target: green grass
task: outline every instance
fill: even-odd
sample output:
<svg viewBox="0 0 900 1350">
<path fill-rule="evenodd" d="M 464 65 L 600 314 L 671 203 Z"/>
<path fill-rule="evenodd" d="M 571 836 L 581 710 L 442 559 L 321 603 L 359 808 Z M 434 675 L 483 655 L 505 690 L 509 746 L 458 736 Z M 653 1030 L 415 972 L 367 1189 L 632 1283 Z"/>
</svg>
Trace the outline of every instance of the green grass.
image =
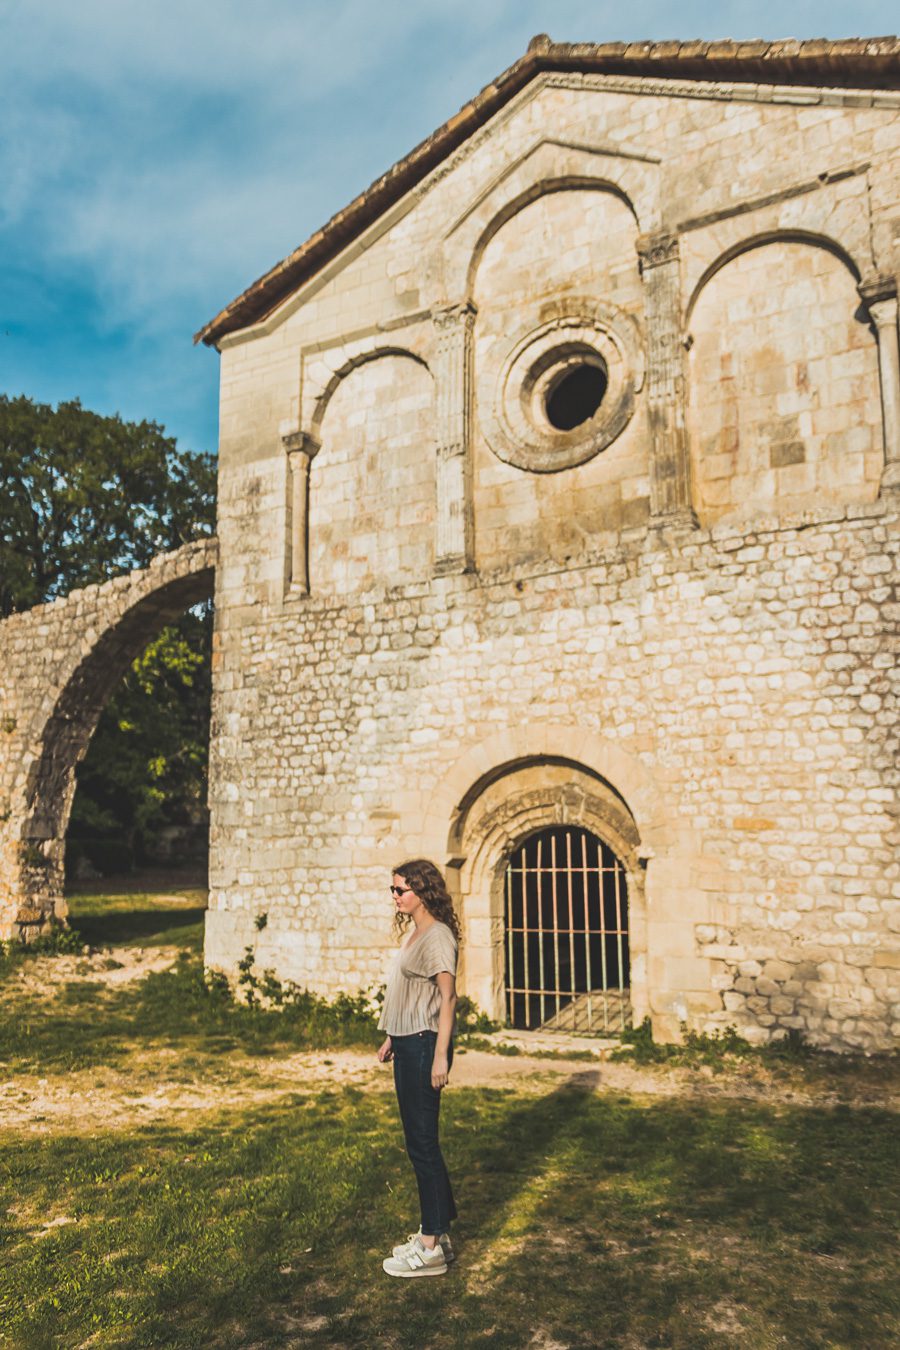
<svg viewBox="0 0 900 1350">
<path fill-rule="evenodd" d="M 113 947 L 132 946 L 151 947 L 172 945 L 198 953 L 202 951 L 204 917 L 207 905 L 207 889 L 197 885 L 187 886 L 173 896 L 167 888 L 165 877 L 160 877 L 158 887 L 133 889 L 120 884 L 111 891 L 77 888 L 68 895 L 69 922 L 82 936 L 85 942 L 94 947 Z"/>
<path fill-rule="evenodd" d="M 894 1239 L 900 1157 L 895 1118 L 887 1113 L 774 1109 L 762 1105 L 616 1099 L 566 1085 L 542 1097 L 523 1099 L 514 1091 L 482 1089 L 446 1095 L 443 1122 L 445 1147 L 458 1192 L 457 1266 L 442 1280 L 393 1282 L 380 1271 L 381 1256 L 415 1224 L 415 1194 L 390 1095 L 348 1088 L 324 1091 L 261 1109 L 207 1117 L 186 1128 L 161 1125 L 122 1134 L 0 1139 L 0 1174 L 13 1209 L 4 1218 L 5 1257 L 0 1273 L 0 1322 L 11 1345 L 32 1348 L 78 1345 L 196 1347 L 288 1344 L 292 1331 L 302 1345 L 521 1349 L 537 1328 L 567 1347 L 812 1347 L 889 1346 L 900 1336 Z M 60 1216 L 75 1221 L 34 1234 Z"/>
<path fill-rule="evenodd" d="M 330 1002 L 310 994 L 301 995 L 289 1006 L 279 1010 L 245 1006 L 233 1000 L 223 982 L 204 975 L 201 959 L 185 951 L 174 966 L 135 983 L 111 989 L 74 981 L 65 984 L 49 1002 L 42 991 L 26 993 L 8 981 L 0 984 L 0 1065 L 8 1071 L 57 1072 L 103 1066 L 125 1069 L 136 1051 L 145 1057 L 154 1050 L 177 1050 L 180 1056 L 219 1055 L 229 1052 L 265 1055 L 311 1047 L 370 1046 L 377 1041 L 376 1018 L 368 1009 L 364 998 L 343 997 Z"/>
<path fill-rule="evenodd" d="M 385 1347 L 389 1350 L 517 1350 L 550 1342 L 573 1350 L 776 1350 L 874 1350 L 900 1343 L 900 1282 L 895 1240 L 900 1184 L 900 1133 L 896 1115 L 870 1105 L 805 1106 L 789 1100 L 663 1095 L 652 1099 L 593 1090 L 607 1070 L 587 1067 L 543 1091 L 454 1086 L 444 1097 L 441 1128 L 461 1215 L 453 1233 L 459 1261 L 441 1280 L 393 1281 L 381 1272 L 381 1259 L 417 1222 L 416 1196 L 388 1078 L 371 1090 L 316 1084 L 285 1096 L 285 1077 L 267 1076 L 271 1057 L 307 1048 L 374 1047 L 380 1038 L 364 1000 L 325 1001 L 296 991 L 281 1010 L 236 1004 L 188 943 L 172 969 L 120 988 L 73 982 L 52 990 L 26 980 L 28 956 L 0 962 L 0 1076 L 31 1093 L 38 1073 L 59 1091 L 88 1086 L 126 1101 L 164 1080 L 170 1098 L 180 1083 L 217 1085 L 230 1110 L 170 1111 L 143 1125 L 126 1112 L 123 1127 L 56 1130 L 38 1114 L 28 1131 L 0 1130 L 0 1346 L 20 1350 L 164 1347 Z M 814 1055 L 793 1045 L 768 1060 L 728 1035 L 657 1052 L 639 1029 L 629 1051 L 635 1067 L 651 1075 L 715 1073 L 717 1091 L 741 1092 L 741 1083 L 852 1091 L 857 1103 L 897 1065 Z M 102 945 L 159 945 L 165 933 L 188 934 L 193 923 L 173 924 L 174 903 L 150 920 L 152 891 L 72 897 L 73 922 L 95 924 Z M 250 1080 L 267 1097 L 238 1101 L 238 1091 Z M 263 988 L 247 964 L 250 992 Z"/>
</svg>

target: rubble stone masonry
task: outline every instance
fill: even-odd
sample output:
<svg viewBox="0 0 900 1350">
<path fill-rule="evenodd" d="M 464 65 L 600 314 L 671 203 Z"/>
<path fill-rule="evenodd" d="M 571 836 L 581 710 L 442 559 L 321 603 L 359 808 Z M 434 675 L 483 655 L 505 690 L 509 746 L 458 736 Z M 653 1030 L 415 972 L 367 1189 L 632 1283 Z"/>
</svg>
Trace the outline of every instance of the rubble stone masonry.
<svg viewBox="0 0 900 1350">
<path fill-rule="evenodd" d="M 750 532 L 723 526 L 667 539 L 651 531 L 623 537 L 609 556 L 569 568 L 522 568 L 491 579 L 465 576 L 434 579 L 338 605 L 323 598 L 219 613 L 215 723 L 215 791 L 208 959 L 227 968 L 255 942 L 259 962 L 322 992 L 376 985 L 382 978 L 391 909 L 387 888 L 391 866 L 421 852 L 447 862 L 452 807 L 496 765 L 523 765 L 530 784 L 539 785 L 553 754 L 611 779 L 632 808 L 646 851 L 644 961 L 632 980 L 637 1013 L 651 1011 L 661 1033 L 675 1034 L 681 1021 L 707 1027 L 735 1024 L 751 1036 L 791 1027 L 834 1047 L 885 1047 L 897 1031 L 898 899 L 896 661 L 884 632 L 896 619 L 897 516 L 876 503 L 824 520 L 762 521 Z M 469 925 L 463 983 L 495 1012 L 499 991 L 477 949 L 492 940 Z M 253 919 L 262 912 L 269 925 L 257 936 Z M 577 802 L 559 819 L 580 820 Z"/>
</svg>

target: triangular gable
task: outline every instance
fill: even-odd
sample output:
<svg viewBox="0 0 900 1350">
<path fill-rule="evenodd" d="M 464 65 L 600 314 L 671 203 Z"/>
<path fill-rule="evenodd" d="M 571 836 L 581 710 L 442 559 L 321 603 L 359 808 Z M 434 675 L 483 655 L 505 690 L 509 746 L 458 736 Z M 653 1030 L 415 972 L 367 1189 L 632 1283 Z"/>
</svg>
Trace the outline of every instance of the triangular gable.
<svg viewBox="0 0 900 1350">
<path fill-rule="evenodd" d="M 900 89 L 900 39 L 891 36 L 877 39 L 744 41 L 577 44 L 554 44 L 544 34 L 532 40 L 525 55 L 477 95 L 455 115 L 330 220 L 307 241 L 250 286 L 195 335 L 194 341 L 213 346 L 228 334 L 264 319 L 286 298 L 422 180 L 533 79 L 542 72 L 577 72 L 703 81 L 863 89 Z"/>
</svg>

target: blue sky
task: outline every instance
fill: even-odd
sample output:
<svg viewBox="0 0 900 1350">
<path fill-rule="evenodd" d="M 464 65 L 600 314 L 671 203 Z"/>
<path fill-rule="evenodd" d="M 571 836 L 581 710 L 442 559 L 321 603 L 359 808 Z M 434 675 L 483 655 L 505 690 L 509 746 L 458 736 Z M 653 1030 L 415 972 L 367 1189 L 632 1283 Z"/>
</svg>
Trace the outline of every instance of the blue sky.
<svg viewBox="0 0 900 1350">
<path fill-rule="evenodd" d="M 557 42 L 678 38 L 872 36 L 895 32 L 900 23 L 896 0 L 758 5 L 538 0 L 178 0 L 0 0 L 0 391 L 53 403 L 76 396 L 96 411 L 157 420 L 190 449 L 216 449 L 218 356 L 191 343 L 194 331 L 523 53 L 532 34 L 547 31 Z"/>
</svg>

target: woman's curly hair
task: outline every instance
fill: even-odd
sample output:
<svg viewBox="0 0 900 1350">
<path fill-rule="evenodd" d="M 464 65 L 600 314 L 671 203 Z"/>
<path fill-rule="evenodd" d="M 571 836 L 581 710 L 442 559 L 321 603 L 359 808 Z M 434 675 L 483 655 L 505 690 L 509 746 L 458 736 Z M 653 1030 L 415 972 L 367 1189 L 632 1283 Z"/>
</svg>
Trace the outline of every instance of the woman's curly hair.
<svg viewBox="0 0 900 1350">
<path fill-rule="evenodd" d="M 418 859 L 408 861 L 392 869 L 392 875 L 400 876 L 423 903 L 430 914 L 450 928 L 458 943 L 460 939 L 460 928 L 444 878 L 438 867 L 430 860 Z M 394 929 L 398 937 L 402 936 L 411 920 L 409 916 L 397 909 L 394 919 Z"/>
</svg>

